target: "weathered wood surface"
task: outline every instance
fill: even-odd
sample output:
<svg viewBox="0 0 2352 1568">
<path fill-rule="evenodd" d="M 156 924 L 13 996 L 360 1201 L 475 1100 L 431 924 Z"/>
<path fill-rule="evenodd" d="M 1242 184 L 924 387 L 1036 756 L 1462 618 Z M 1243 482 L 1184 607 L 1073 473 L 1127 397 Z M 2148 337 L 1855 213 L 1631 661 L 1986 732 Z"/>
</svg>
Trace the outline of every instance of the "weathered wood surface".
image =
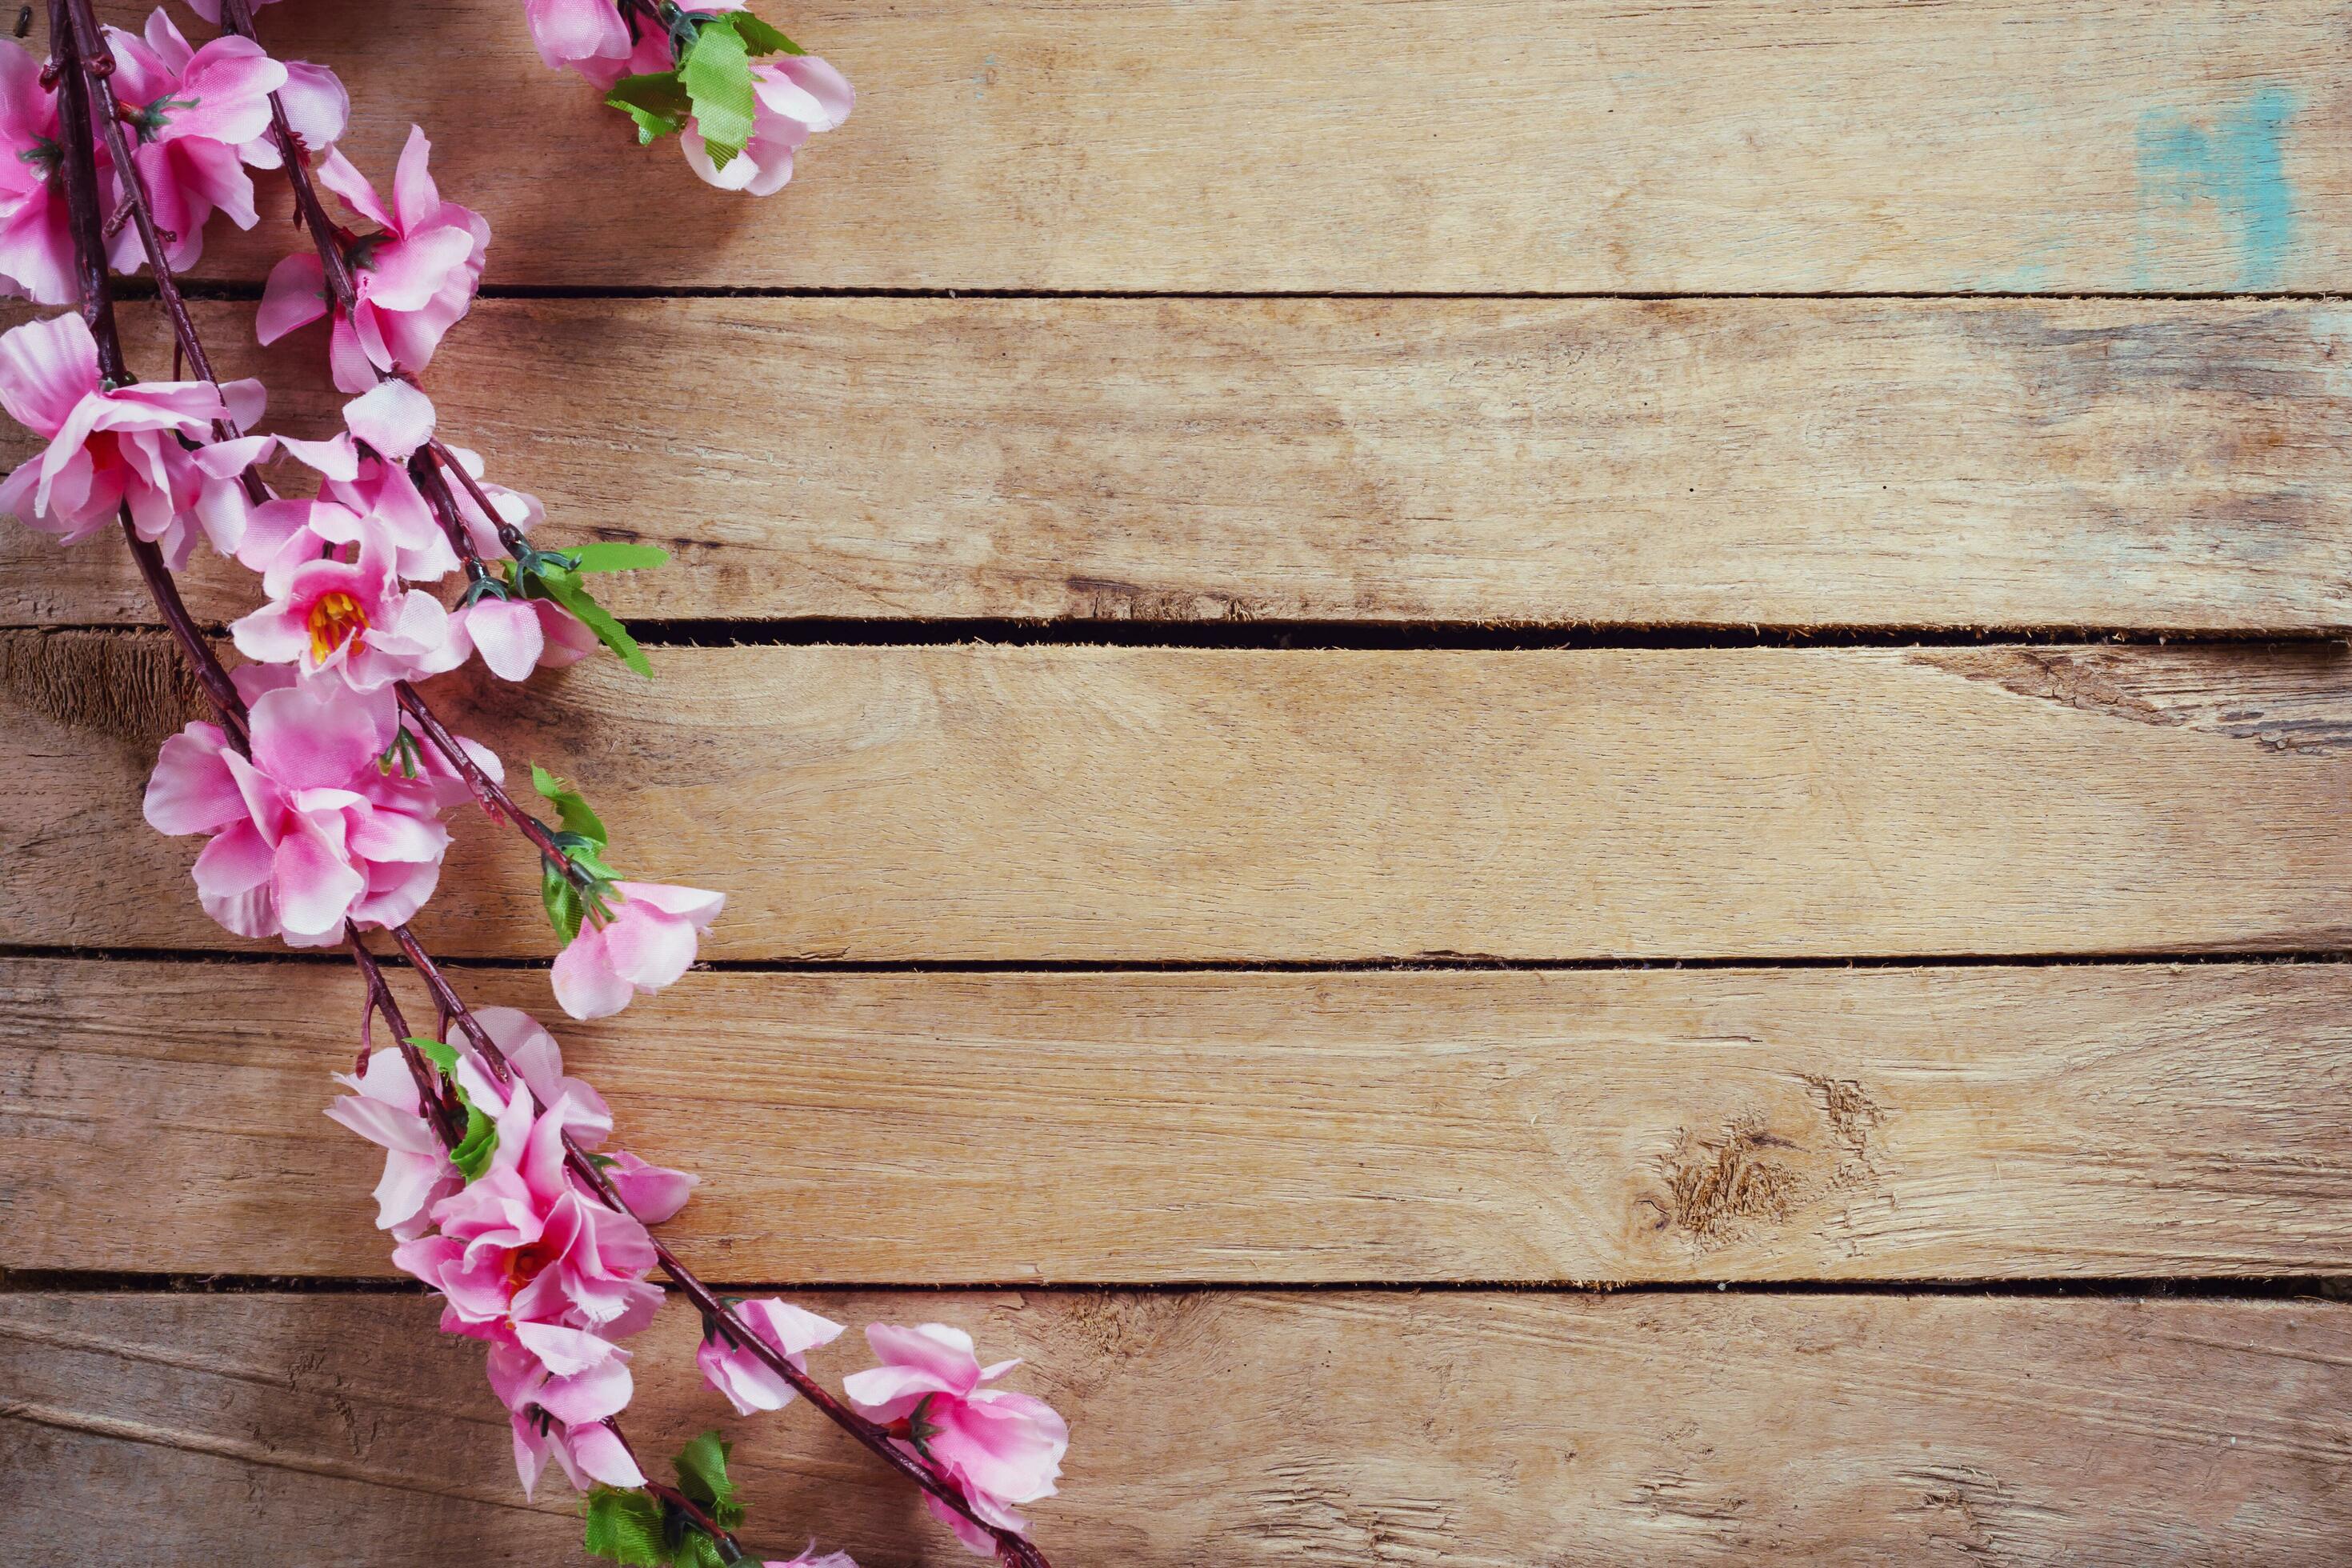
<svg viewBox="0 0 2352 1568">
<path fill-rule="evenodd" d="M 2285 647 L 1311 652 L 1050 647 L 811 647 L 657 649 L 652 689 L 604 658 L 496 700 L 477 727 L 517 769 L 534 760 L 588 784 L 615 832 L 614 863 L 643 879 L 714 881 L 731 896 L 704 955 L 725 959 L 1336 961 L 1461 952 L 1517 960 L 2316 949 L 2351 935 L 2352 653 L 2315 643 Z M 0 942 L 110 947 L 239 948 L 188 897 L 194 839 L 160 846 L 137 815 L 155 742 L 184 710 L 163 638 L 16 633 L 0 641 Z M 438 952 L 543 956 L 550 951 L 533 859 L 485 823 L 468 821 L 420 928 Z"/>
<path fill-rule="evenodd" d="M 2339 1303 L 1518 1294 L 841 1294 L 804 1290 L 794 1298 L 845 1321 L 941 1316 L 970 1326 L 989 1351 L 1030 1358 L 1013 1379 L 1076 1414 L 1065 1493 L 1034 1508 L 1039 1540 L 1070 1564 L 1521 1563 L 2004 1562 L 2340 1563 L 2352 1536 L 2352 1310 Z M 93 1539 L 143 1561 L 245 1562 L 257 1540 L 279 1562 L 575 1562 L 578 1508 L 557 1478 L 531 1508 L 514 1487 L 505 1421 L 481 1380 L 478 1346 L 436 1338 L 430 1303 L 407 1297 L 0 1296 L 1 1535 L 22 1561 L 88 1561 Z M 752 1542 L 793 1552 L 816 1529 L 870 1568 L 965 1561 L 894 1480 L 806 1411 L 735 1422 L 692 1378 L 693 1318 L 675 1306 L 640 1345 L 632 1434 L 662 1455 L 704 1425 L 730 1430 L 752 1509 Z M 856 1369 L 864 1349 L 850 1342 L 812 1357 L 822 1376 Z"/>
<path fill-rule="evenodd" d="M 337 66 L 354 89 L 350 152 L 383 180 L 411 121 L 433 134 L 444 191 L 490 218 L 492 283 L 1316 291 L 2189 291 L 2344 289 L 2352 224 L 2343 5 L 2335 0 L 2184 5 L 2163 0 L 1993 0 L 1965 5 L 1887 5 L 1809 0 L 1629 7 L 1600 0 L 1362 4 L 1352 0 L 797 5 L 787 19 L 802 42 L 845 68 L 861 91 L 852 121 L 806 149 L 795 184 L 764 204 L 698 186 L 671 145 L 638 150 L 630 126 L 573 78 L 541 68 L 511 0 L 327 1 L 264 14 L 262 36 L 278 52 Z M 295 243 L 272 203 L 255 237 L 211 245 L 205 273 L 254 280 Z"/>
<path fill-rule="evenodd" d="M 1037 616 L 1914 626 L 2034 626 L 2287 630 L 2352 626 L 2351 413 L 2339 359 L 2348 319 L 2336 305 L 2179 301 L 732 300 L 487 301 L 447 343 L 430 377 L 447 430 L 551 505 L 550 539 L 648 538 L 678 553 L 671 569 L 613 582 L 615 606 L 636 617 Z M 101 624 L 154 617 L 124 550 L 110 534 L 70 552 L 14 527 L 0 535 L 0 624 Z M 252 349 L 249 304 L 198 309 L 226 374 L 267 374 L 289 434 L 341 427 L 316 342 Z M 194 577 L 198 612 L 223 620 L 252 606 L 254 579 L 204 554 Z M 171 351 L 152 307 L 133 314 L 132 358 L 162 374 Z M 706 396 L 710 366 L 727 365 L 763 395 Z M 10 426 L 0 467 L 34 450 Z"/>
<path fill-rule="evenodd" d="M 713 1279 L 886 1282 L 1651 1280 L 2352 1272 L 2352 1111 L 2319 1087 L 2352 1075 L 2352 965 L 2234 964 L 2023 969 L 1294 973 L 695 974 L 663 1000 L 593 1026 L 556 1018 L 541 973 L 467 973 L 474 998 L 529 1007 L 559 1024 L 571 1062 L 611 1098 L 627 1145 L 707 1178 L 669 1238 Z M 342 967 L 2 960 L 0 973 L 0 1268 L 356 1276 L 391 1273 L 369 1196 L 378 1162 L 319 1111 L 350 1054 L 359 992 Z"/>
</svg>

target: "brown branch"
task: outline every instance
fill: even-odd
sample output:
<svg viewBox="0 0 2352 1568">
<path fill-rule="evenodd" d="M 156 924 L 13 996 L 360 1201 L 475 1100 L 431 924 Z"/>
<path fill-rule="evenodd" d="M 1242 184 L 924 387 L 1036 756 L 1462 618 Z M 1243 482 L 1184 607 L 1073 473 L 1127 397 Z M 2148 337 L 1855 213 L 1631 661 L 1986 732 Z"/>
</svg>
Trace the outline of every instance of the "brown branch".
<svg viewBox="0 0 2352 1568">
<path fill-rule="evenodd" d="M 151 201 L 121 137 L 107 71 L 95 68 L 103 42 L 87 0 L 50 0 L 52 37 L 59 56 L 64 145 L 61 164 L 82 287 L 82 312 L 99 346 L 102 371 L 117 384 L 130 380 L 114 320 L 90 126 L 89 94 L 94 91 L 105 112 L 98 117 L 123 180 L 132 216 L 183 350 L 201 377 L 218 385 L 165 257 Z M 837 1426 L 953 1512 L 990 1534 L 1006 1568 L 1050 1568 L 1043 1553 L 1024 1537 L 982 1520 L 957 1488 L 895 1440 L 887 1428 L 857 1413 L 755 1332 L 648 1230 L 660 1268 L 705 1317 L 725 1324 L 733 1342 L 749 1350 Z M 241 750 L 249 742 L 244 706 L 225 669 L 197 630 L 155 545 L 135 536 L 126 509 L 123 525 L 157 605 Z M 393 1029 L 437 1137 L 453 1150 L 464 1134 L 455 1106 L 410 1038 L 406 1021 L 378 963 L 353 924 L 346 921 L 345 939 L 368 992 L 368 1007 Z M 543 854 L 570 866 L 541 824 L 522 810 L 468 756 L 411 686 L 399 688 L 400 703 L 481 796 L 487 795 Z M 391 928 L 394 940 L 433 994 L 442 1015 L 456 1023 L 500 1081 L 511 1081 L 512 1068 L 437 964 L 404 924 Z M 351 284 L 274 93 L 272 131 L 337 299 L 352 300 Z M 612 1209 L 635 1217 L 601 1169 L 567 1134 L 566 1167 Z M 740 1553 L 734 1538 L 673 1489 L 648 1481 L 647 1491 L 677 1508 L 730 1551 Z M 253 25 L 245 0 L 222 0 L 225 26 L 251 39 Z M 435 458 L 461 477 L 493 522 L 499 515 L 464 471 L 436 442 Z M 446 519 L 465 537 L 452 502 Z M 433 474 L 442 500 L 449 500 L 446 487 Z"/>
</svg>

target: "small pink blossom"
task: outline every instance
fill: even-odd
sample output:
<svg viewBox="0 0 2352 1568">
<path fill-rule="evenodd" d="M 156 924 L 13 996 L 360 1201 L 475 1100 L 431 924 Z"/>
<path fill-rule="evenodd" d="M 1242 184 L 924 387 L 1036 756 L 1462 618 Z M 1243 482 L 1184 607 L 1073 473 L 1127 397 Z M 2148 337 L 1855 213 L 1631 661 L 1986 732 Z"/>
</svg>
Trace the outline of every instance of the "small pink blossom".
<svg viewBox="0 0 2352 1568">
<path fill-rule="evenodd" d="M 625 1489 L 643 1487 L 646 1479 L 611 1426 L 604 1421 L 566 1427 L 532 1407 L 510 1413 L 517 1470 L 529 1499 L 551 1457 L 575 1489 L 585 1492 L 594 1483 Z"/>
<path fill-rule="evenodd" d="M 565 1075 L 559 1042 L 545 1027 L 520 1009 L 494 1006 L 478 1009 L 475 1015 L 514 1071 L 542 1107 L 569 1100 L 564 1127 L 583 1151 L 600 1151 L 612 1129 L 612 1115 L 601 1095 L 583 1079 Z M 598 1156 L 605 1176 L 631 1214 L 646 1225 L 664 1224 L 682 1208 L 699 1179 L 688 1173 L 649 1163 L 630 1152 Z"/>
<path fill-rule="evenodd" d="M 449 1161 L 437 1133 L 423 1113 L 417 1085 L 401 1050 L 387 1047 L 372 1052 L 361 1075 L 335 1075 L 353 1093 L 337 1098 L 325 1112 L 331 1120 L 387 1150 L 384 1169 L 373 1194 L 379 1205 L 376 1225 L 404 1242 L 424 1233 L 425 1209 L 463 1184 L 461 1176 Z"/>
<path fill-rule="evenodd" d="M 577 65 L 595 73 L 606 68 L 602 62 L 626 59 L 634 47 L 628 27 L 613 0 L 525 0 L 526 20 L 533 41 L 544 64 L 551 69 Z"/>
<path fill-rule="evenodd" d="M 858 1568 L 854 1560 L 846 1552 L 831 1552 L 820 1556 L 814 1554 L 814 1543 L 802 1553 L 791 1560 L 769 1560 L 762 1563 L 761 1568 Z"/>
<path fill-rule="evenodd" d="M 725 1324 L 706 1321 L 704 1339 L 697 1353 L 697 1363 L 709 1385 L 727 1398 L 740 1415 L 781 1409 L 796 1396 L 792 1384 L 749 1347 L 737 1343 L 729 1336 L 742 1330 Z M 735 1310 L 736 1321 L 801 1371 L 805 1371 L 805 1352 L 834 1341 L 843 1331 L 843 1326 L 776 1298 L 743 1301 Z"/>
<path fill-rule="evenodd" d="M 445 334 L 468 310 L 478 280 L 490 227 L 476 212 L 442 199 L 428 169 L 430 144 L 420 129 L 413 127 L 395 172 L 394 205 L 387 209 L 370 183 L 338 152 L 330 153 L 315 167 L 316 177 L 354 210 L 378 225 L 382 232 L 362 237 L 346 247 L 359 306 L 351 316 L 335 308 L 330 359 L 337 386 L 347 393 L 366 393 L 384 373 L 421 373 Z M 270 272 L 256 324 L 265 345 L 329 312 L 331 305 L 320 259 L 308 250 L 286 258 Z"/>
<path fill-rule="evenodd" d="M 611 919 L 599 925 L 584 921 L 575 937 L 553 963 L 551 979 L 557 1000 L 572 1017 L 586 1020 L 619 1013 L 637 994 L 650 995 L 677 980 L 693 963 L 698 940 L 724 907 L 724 894 L 687 887 L 621 881 L 611 884 L 617 897 Z"/>
<path fill-rule="evenodd" d="M 392 552 L 378 535 L 362 532 L 357 561 L 325 558 L 302 563 L 285 574 L 279 596 L 229 626 L 236 647 L 250 659 L 296 665 L 306 677 L 333 671 L 360 691 L 375 691 L 396 680 L 420 679 L 455 668 L 465 650 L 451 638 L 447 611 L 428 591 L 404 587 L 394 571 Z"/>
<path fill-rule="evenodd" d="M 533 1322 L 591 1329 L 608 1339 L 625 1337 L 649 1322 L 662 1292 L 646 1279 L 656 1258 L 650 1239 L 635 1216 L 614 1211 L 583 1192 L 565 1166 L 564 1133 L 575 1126 L 601 1129 L 610 1122 L 565 1095 L 541 1111 L 529 1085 L 517 1080 L 501 1092 L 477 1076 L 460 1080 L 486 1112 L 495 1106 L 496 1142 L 488 1170 L 461 1191 L 435 1204 L 430 1215 L 439 1234 L 407 1242 L 394 1251 L 394 1263 L 443 1293 L 445 1331 L 530 1348 L 520 1329 Z"/>
<path fill-rule="evenodd" d="M 203 227 L 216 208 L 244 229 L 257 222 L 251 182 L 242 165 L 238 148 L 261 137 L 270 123 L 268 95 L 287 84 L 287 69 L 247 38 L 224 35 L 193 50 L 163 9 L 150 16 L 142 37 L 110 26 L 104 30 L 116 66 L 110 84 L 127 115 L 133 164 L 147 191 L 159 227 L 167 233 L 165 256 L 173 269 L 185 270 L 201 256 Z M 110 260 L 118 271 L 134 272 L 145 258 L 136 226 L 126 224 L 110 243 Z M 125 171 L 114 170 L 113 204 L 126 199 Z"/>
<path fill-rule="evenodd" d="M 0 40 L 0 282 L 40 304 L 67 304 L 79 298 L 74 247 L 58 170 L 62 153 L 58 142 L 58 114 L 56 93 L 40 83 L 41 65 L 25 47 L 12 40 Z"/>
<path fill-rule="evenodd" d="M 572 68 L 602 91 L 609 91 L 624 76 L 667 72 L 675 67 L 670 40 L 665 29 L 648 26 L 640 28 L 637 41 L 620 54 L 577 55 L 560 62 Z M 694 6 L 696 11 L 715 13 L 743 10 L 747 0 L 711 0 L 709 4 Z"/>
<path fill-rule="evenodd" d="M 47 444 L 43 453 L 17 467 L 0 485 L 0 510 L 70 544 L 103 528 L 126 506 L 142 538 L 162 542 L 168 565 L 184 565 L 192 542 L 198 502 L 216 479 L 188 445 L 210 442 L 220 419 L 243 424 L 259 417 L 264 396 L 258 381 L 237 381 L 217 389 L 204 382 L 143 383 L 109 391 L 101 384 L 96 344 L 79 315 L 22 323 L 0 336 L 0 406 Z M 254 449 L 224 442 L 221 467 L 230 479 L 253 459 Z"/>
<path fill-rule="evenodd" d="M 795 152 L 814 134 L 835 129 L 845 121 L 855 103 L 854 89 L 839 71 L 816 56 L 786 56 L 753 66 L 754 130 L 743 151 L 721 168 L 711 159 L 697 121 L 689 118 L 681 134 L 685 157 L 697 174 L 713 186 L 762 195 L 780 190 L 792 178 Z"/>
<path fill-rule="evenodd" d="M 1054 1494 L 1068 1437 L 1066 1423 L 1049 1405 L 1033 1396 L 986 1386 L 1019 1363 L 1015 1359 L 981 1367 L 968 1333 L 936 1322 L 911 1328 L 877 1323 L 866 1330 L 869 1345 L 885 1364 L 845 1378 L 843 1387 L 851 1403 L 868 1418 L 898 1428 L 906 1444 L 958 1488 L 979 1517 L 1000 1528 L 1025 1534 L 1028 1523 L 1012 1508 Z M 937 1500 L 926 1498 L 933 1512 L 951 1526 L 968 1549 L 983 1555 L 994 1554 L 994 1541 Z"/>
<path fill-rule="evenodd" d="M 595 634 L 569 611 L 549 600 L 485 595 L 453 615 L 452 637 L 465 648 L 479 654 L 485 666 L 500 678 L 513 682 L 524 679 L 535 668 L 559 668 L 576 662 L 599 646 Z"/>
<path fill-rule="evenodd" d="M 278 936 L 293 946 L 325 946 L 341 939 L 345 920 L 386 926 L 406 921 L 430 896 L 449 837 L 438 817 L 441 792 L 434 781 L 380 770 L 377 760 L 392 742 L 397 724 L 388 693 L 371 698 L 331 681 L 290 685 L 264 692 L 250 709 L 251 758 L 237 753 L 215 724 L 194 722 L 164 742 L 146 792 L 143 815 L 160 833 L 212 835 L 192 871 L 205 911 L 230 931 L 249 937 Z"/>
</svg>

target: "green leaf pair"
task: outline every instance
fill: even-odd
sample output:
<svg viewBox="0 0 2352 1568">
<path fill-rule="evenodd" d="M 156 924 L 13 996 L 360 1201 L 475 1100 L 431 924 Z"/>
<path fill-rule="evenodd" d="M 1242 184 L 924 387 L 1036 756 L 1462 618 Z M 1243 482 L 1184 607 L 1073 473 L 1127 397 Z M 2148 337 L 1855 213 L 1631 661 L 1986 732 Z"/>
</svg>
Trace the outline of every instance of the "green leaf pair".
<svg viewBox="0 0 2352 1568">
<path fill-rule="evenodd" d="M 590 1553 L 639 1568 L 722 1568 L 731 1560 L 719 1542 L 698 1528 L 685 1512 L 646 1491 L 597 1487 L 588 1497 L 584 1545 Z M 688 1443 L 674 1461 L 680 1491 L 722 1530 L 734 1531 L 746 1516 L 726 1467 L 732 1447 L 714 1431 L 705 1431 Z"/>
<path fill-rule="evenodd" d="M 533 787 L 557 812 L 560 828 L 552 837 L 564 860 L 542 856 L 542 904 L 553 928 L 566 946 L 577 937 L 582 923 L 592 916 L 600 921 L 609 917 L 608 902 L 618 896 L 612 888 L 620 874 L 602 858 L 609 839 L 606 827 L 581 794 L 535 763 L 531 771 Z"/>
<path fill-rule="evenodd" d="M 624 78 L 609 93 L 605 102 L 628 113 L 636 124 L 641 145 L 680 130 L 692 118 L 714 167 L 722 169 L 743 152 L 753 132 L 756 110 L 751 59 L 765 55 L 806 53 L 782 32 L 746 12 L 694 15 L 690 30 L 682 26 L 672 37 L 691 37 L 691 42 L 674 47 L 676 69 Z"/>
</svg>

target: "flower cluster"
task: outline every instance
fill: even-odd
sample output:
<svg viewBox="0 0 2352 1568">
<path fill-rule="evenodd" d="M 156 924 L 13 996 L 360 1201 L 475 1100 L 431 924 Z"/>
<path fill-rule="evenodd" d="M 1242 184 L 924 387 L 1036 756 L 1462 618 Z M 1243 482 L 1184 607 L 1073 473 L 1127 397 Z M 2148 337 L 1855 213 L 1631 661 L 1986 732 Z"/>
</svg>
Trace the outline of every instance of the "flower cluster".
<svg viewBox="0 0 2352 1568">
<path fill-rule="evenodd" d="M 405 927 L 440 883 L 453 808 L 472 798 L 520 831 L 541 857 L 543 904 L 562 944 L 550 975 L 556 1000 L 576 1018 L 604 1017 L 679 979 L 725 903 L 715 891 L 630 879 L 612 866 L 606 826 L 577 790 L 532 767 L 553 826 L 515 804 L 496 752 L 446 728 L 415 686 L 478 658 L 509 682 L 605 647 L 642 676 L 652 665 L 583 579 L 661 563 L 662 551 L 610 542 L 546 551 L 527 538 L 544 515 L 535 497 L 490 482 L 478 455 L 439 439 L 436 407 L 416 381 L 476 297 L 491 231 L 481 215 L 440 195 L 424 132 L 411 128 L 388 202 L 338 149 L 351 104 L 332 72 L 268 57 L 240 16 L 231 33 L 194 47 L 160 9 L 140 34 L 79 27 L 52 68 L 0 40 L 0 283 L 43 304 L 73 303 L 81 280 L 148 265 L 165 277 L 194 263 L 215 212 L 247 228 L 257 220 L 249 168 L 285 174 L 314 244 L 271 271 L 256 324 L 266 344 L 327 317 L 327 362 L 346 402 L 340 432 L 321 440 L 263 432 L 259 382 L 131 381 L 105 310 L 26 322 L 0 335 L 0 403 L 45 446 L 0 482 L 0 510 L 69 544 L 120 519 L 220 714 L 165 740 L 145 792 L 145 817 L 160 833 L 204 837 L 192 873 L 202 907 L 233 933 L 307 948 L 348 942 L 398 1044 L 365 1050 L 326 1114 L 385 1152 L 374 1200 L 396 1264 L 439 1297 L 445 1331 L 481 1341 L 527 1495 L 551 1462 L 588 1497 L 587 1546 L 626 1563 L 734 1562 L 741 1509 L 715 1432 L 677 1456 L 677 1486 L 652 1482 L 616 1423 L 635 1387 L 626 1342 L 654 1319 L 665 1268 L 705 1313 L 700 1373 L 740 1415 L 780 1409 L 814 1386 L 805 1358 L 843 1327 L 778 1299 L 721 1302 L 651 1237 L 686 1204 L 696 1178 L 607 1146 L 614 1116 L 538 1021 L 513 1008 L 468 1009 Z M 765 195 L 789 180 L 797 147 L 846 118 L 854 95 L 841 75 L 728 0 L 689 12 L 664 0 L 526 0 L 527 21 L 545 59 L 589 78 L 652 136 L 677 132 L 689 163 L 709 184 Z M 879 1365 L 843 1381 L 848 1403 L 815 1401 L 924 1487 L 932 1508 L 973 1552 L 1037 1563 L 1016 1508 L 1053 1493 L 1068 1433 L 1043 1401 L 992 1386 L 1016 1362 L 981 1366 L 969 1336 L 943 1325 L 868 1326 Z M 228 627 L 244 666 L 223 669 L 170 586 L 200 539 L 256 574 L 261 604 Z M 410 1036 L 362 933 L 390 929 L 441 1004 L 440 1035 Z M 312 179 L 369 227 L 357 234 L 323 217 Z M 197 367 L 209 363 L 171 289 L 160 291 Z M 813 1550 L 766 1568 L 856 1568 Z M 265 476 L 308 476 L 308 494 L 280 495 Z M 58 89 L 65 68 L 83 73 L 76 97 Z M 89 122 L 68 123 L 66 105 L 87 100 Z"/>
</svg>

